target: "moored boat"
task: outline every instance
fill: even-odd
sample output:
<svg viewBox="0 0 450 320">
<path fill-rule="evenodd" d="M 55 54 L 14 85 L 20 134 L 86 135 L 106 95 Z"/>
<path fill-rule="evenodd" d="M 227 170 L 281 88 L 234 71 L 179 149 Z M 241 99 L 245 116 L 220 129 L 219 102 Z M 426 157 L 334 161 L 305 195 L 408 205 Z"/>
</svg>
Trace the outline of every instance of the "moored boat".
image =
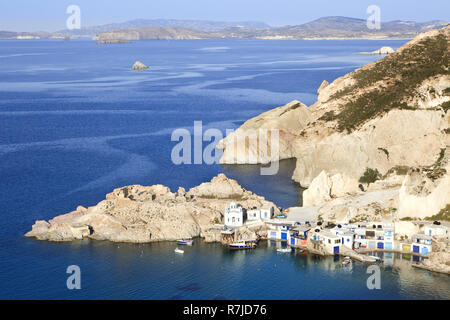
<svg viewBox="0 0 450 320">
<path fill-rule="evenodd" d="M 177 240 L 177 243 L 180 245 L 191 245 L 193 244 L 193 240 L 191 239 L 179 239 L 181 240 Z"/>
<path fill-rule="evenodd" d="M 347 265 L 351 263 L 351 261 L 350 257 L 345 257 L 343 261 L 342 262 L 343 265 Z"/>
<path fill-rule="evenodd" d="M 278 251 L 276 252 L 285 253 L 289 253 L 293 250 L 290 248 L 280 248 L 276 250 Z"/>
<path fill-rule="evenodd" d="M 371 255 L 368 255 L 368 257 L 372 259 L 376 262 L 381 262 L 382 261 L 380 257 Z"/>
<path fill-rule="evenodd" d="M 175 253 L 182 254 L 184 253 L 184 251 L 178 248 L 177 247 L 174 251 Z"/>
<path fill-rule="evenodd" d="M 253 249 L 256 248 L 256 241 L 252 240 L 244 240 L 229 244 L 229 248 L 235 250 Z"/>
</svg>

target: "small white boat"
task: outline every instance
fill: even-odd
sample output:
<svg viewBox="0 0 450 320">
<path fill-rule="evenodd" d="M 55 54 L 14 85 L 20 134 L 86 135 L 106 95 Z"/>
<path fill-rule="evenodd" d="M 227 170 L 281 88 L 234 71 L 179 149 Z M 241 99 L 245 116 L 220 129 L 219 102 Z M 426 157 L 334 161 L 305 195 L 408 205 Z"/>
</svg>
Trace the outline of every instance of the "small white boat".
<svg viewBox="0 0 450 320">
<path fill-rule="evenodd" d="M 285 253 L 290 253 L 292 251 L 291 248 L 280 248 L 276 250 L 278 251 L 276 252 Z"/>
<path fill-rule="evenodd" d="M 381 262 L 381 258 L 377 256 L 369 255 L 367 256 L 372 259 L 376 262 Z"/>
<path fill-rule="evenodd" d="M 174 251 L 175 253 L 182 254 L 184 253 L 184 251 L 178 248 L 177 247 Z"/>
<path fill-rule="evenodd" d="M 187 245 L 192 246 L 193 244 L 193 240 L 191 239 L 180 239 L 182 240 L 177 240 L 177 243 L 180 245 Z"/>
</svg>

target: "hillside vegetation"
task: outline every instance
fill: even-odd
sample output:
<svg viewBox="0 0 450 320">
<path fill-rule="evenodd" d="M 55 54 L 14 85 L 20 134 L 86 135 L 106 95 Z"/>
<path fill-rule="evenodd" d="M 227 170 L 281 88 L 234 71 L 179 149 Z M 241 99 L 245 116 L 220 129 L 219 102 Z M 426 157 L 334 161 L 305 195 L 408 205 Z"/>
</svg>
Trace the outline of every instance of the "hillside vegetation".
<svg viewBox="0 0 450 320">
<path fill-rule="evenodd" d="M 354 130 L 360 125 L 369 120 L 393 109 L 417 109 L 416 105 L 409 105 L 407 101 L 418 87 L 426 80 L 436 76 L 450 75 L 449 64 L 449 38 L 442 34 L 437 35 L 439 36 L 426 38 L 413 45 L 406 48 L 400 52 L 391 55 L 375 63 L 372 67 L 360 69 L 354 72 L 353 76 L 355 83 L 334 94 L 331 99 L 345 98 L 347 102 L 340 108 L 339 112 L 329 112 L 320 120 L 337 120 L 337 130 L 342 131 L 346 130 L 350 132 Z M 447 111 L 450 104 L 447 102 L 440 106 Z M 449 91 L 445 90 L 444 95 L 449 95 Z M 363 90 L 363 94 L 357 94 Z"/>
</svg>

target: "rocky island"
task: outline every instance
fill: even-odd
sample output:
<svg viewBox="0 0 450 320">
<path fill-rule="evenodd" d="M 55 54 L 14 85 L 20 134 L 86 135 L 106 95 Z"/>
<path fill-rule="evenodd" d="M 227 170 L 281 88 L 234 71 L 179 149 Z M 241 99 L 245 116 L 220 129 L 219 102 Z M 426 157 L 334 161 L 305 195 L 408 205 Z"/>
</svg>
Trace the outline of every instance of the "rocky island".
<svg viewBox="0 0 450 320">
<path fill-rule="evenodd" d="M 361 52 L 358 54 L 369 55 L 387 55 L 395 52 L 396 51 L 392 48 L 387 46 L 385 46 L 381 48 L 372 52 Z"/>
<path fill-rule="evenodd" d="M 95 206 L 87 208 L 80 206 L 72 212 L 58 216 L 48 221 L 37 221 L 26 235 L 40 240 L 59 241 L 70 241 L 86 238 L 119 242 L 129 242 L 142 243 L 158 241 L 174 241 L 178 239 L 194 237 L 203 237 L 207 241 L 220 241 L 220 228 L 215 225 L 221 225 L 224 209 L 232 201 L 238 201 L 242 205 L 250 208 L 264 206 L 276 206 L 264 198 L 244 189 L 237 181 L 229 179 L 223 174 L 219 174 L 210 181 L 193 188 L 187 192 L 181 186 L 176 193 L 172 193 L 168 187 L 161 185 L 145 186 L 135 185 L 119 188 L 106 195 L 106 199 L 100 202 Z M 253 230 L 242 229 L 237 237 L 256 237 L 256 232 L 261 226 Z"/>
<path fill-rule="evenodd" d="M 149 68 L 148 66 L 143 63 L 139 61 L 137 61 L 133 64 L 132 69 L 133 70 L 145 70 Z"/>
</svg>

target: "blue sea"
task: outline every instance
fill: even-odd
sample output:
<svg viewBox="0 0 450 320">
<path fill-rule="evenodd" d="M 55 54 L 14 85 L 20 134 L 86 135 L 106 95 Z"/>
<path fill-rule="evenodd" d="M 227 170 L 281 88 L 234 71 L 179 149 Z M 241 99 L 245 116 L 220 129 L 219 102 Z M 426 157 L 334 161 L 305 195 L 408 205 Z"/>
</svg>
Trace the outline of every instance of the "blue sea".
<svg viewBox="0 0 450 320">
<path fill-rule="evenodd" d="M 201 121 L 204 128 L 235 129 L 247 119 L 296 99 L 308 105 L 314 103 L 317 89 L 323 80 L 330 81 L 380 57 L 355 54 L 362 51 L 372 51 L 386 45 L 397 48 L 406 41 L 285 41 L 239 40 L 146 41 L 114 45 L 98 45 L 93 41 L 25 40 L 0 40 L 0 210 L 2 221 L 0 236 L 0 298 L 5 299 L 450 299 L 450 277 L 413 269 L 407 257 L 391 256 L 382 268 L 381 290 L 367 290 L 366 265 L 355 262 L 351 268 L 343 268 L 337 259 L 297 254 L 277 254 L 273 243 L 263 242 L 259 248 L 250 252 L 230 252 L 219 244 L 208 244 L 198 239 L 181 257 L 174 254 L 175 243 L 123 244 L 87 240 L 68 243 L 41 242 L 23 236 L 37 219 L 48 219 L 75 209 L 77 205 L 93 206 L 115 188 L 132 184 L 165 184 L 175 191 L 180 185 L 187 189 L 209 180 L 220 172 L 239 181 L 244 187 L 284 207 L 300 205 L 302 188 L 290 179 L 296 161 L 284 160 L 276 176 L 260 176 L 259 166 L 184 165 L 173 165 L 170 152 L 177 142 L 171 141 L 171 132 L 178 128 L 192 129 L 195 121 Z M 81 290 L 67 290 L 68 265 L 78 265 L 81 270 Z M 147 71 L 132 71 L 131 67 L 137 59 L 150 66 Z"/>
</svg>

